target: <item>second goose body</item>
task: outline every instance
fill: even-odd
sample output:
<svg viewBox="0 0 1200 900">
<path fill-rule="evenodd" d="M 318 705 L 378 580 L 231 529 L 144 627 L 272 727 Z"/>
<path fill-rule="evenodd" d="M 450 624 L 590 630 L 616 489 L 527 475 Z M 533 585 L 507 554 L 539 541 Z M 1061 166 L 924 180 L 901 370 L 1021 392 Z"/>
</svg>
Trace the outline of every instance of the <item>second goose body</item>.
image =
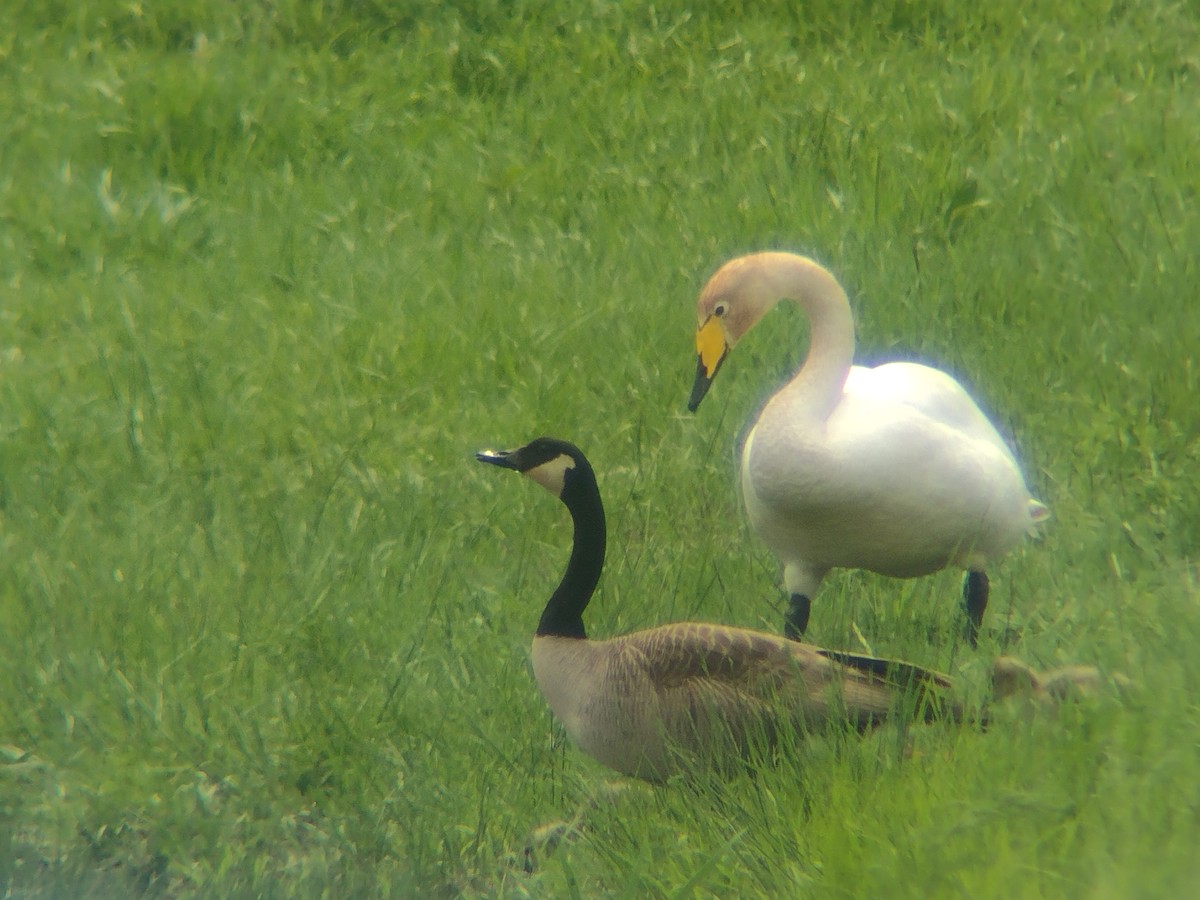
<svg viewBox="0 0 1200 900">
<path fill-rule="evenodd" d="M 718 765 L 756 745 L 771 745 L 781 724 L 801 730 L 842 720 L 863 728 L 881 721 L 895 710 L 903 686 L 910 685 L 918 692 L 950 685 L 945 676 L 909 664 L 829 651 L 758 631 L 699 623 L 665 625 L 605 640 L 588 640 L 581 618 L 602 572 L 606 538 L 604 512 L 593 470 L 581 451 L 565 441 L 542 438 L 513 451 L 480 451 L 478 460 L 520 472 L 545 487 L 567 506 L 574 522 L 574 539 L 567 571 L 545 606 L 532 646 L 534 676 L 549 706 L 574 742 L 597 760 L 622 773 L 656 781 L 667 778 L 696 756 Z"/>
<path fill-rule="evenodd" d="M 790 606 L 785 628 L 792 637 L 805 633 L 811 599 L 828 570 L 837 567 L 863 568 L 894 577 L 922 576 L 952 565 L 969 570 L 964 589 L 968 637 L 974 644 L 987 602 L 986 565 L 1010 551 L 1049 511 L 1032 497 L 1009 447 L 964 389 L 948 374 L 920 364 L 894 363 L 872 368 L 853 366 L 854 324 L 846 294 L 831 273 L 808 257 L 769 251 L 732 260 L 719 269 L 702 289 L 697 306 L 699 362 L 689 408 L 696 410 L 724 358 L 740 337 L 781 299 L 797 301 L 809 316 L 809 355 L 793 379 L 769 399 L 750 430 L 741 455 L 742 489 L 750 523 L 782 562 Z"/>
</svg>

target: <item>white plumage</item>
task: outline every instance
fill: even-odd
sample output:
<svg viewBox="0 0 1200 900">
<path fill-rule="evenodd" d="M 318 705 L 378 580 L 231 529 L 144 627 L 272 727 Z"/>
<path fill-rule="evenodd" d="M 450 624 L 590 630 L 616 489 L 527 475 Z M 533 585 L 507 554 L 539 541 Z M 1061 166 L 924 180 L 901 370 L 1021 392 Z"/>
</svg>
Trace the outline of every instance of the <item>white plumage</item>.
<svg viewBox="0 0 1200 900">
<path fill-rule="evenodd" d="M 942 371 L 913 363 L 893 363 L 873 368 L 853 366 L 854 325 L 846 295 L 831 273 L 812 260 L 788 253 L 759 253 L 730 261 L 711 278 L 697 300 L 699 366 L 689 408 L 696 409 L 727 353 L 746 332 L 781 299 L 795 300 L 806 310 L 810 321 L 809 355 L 797 375 L 768 401 L 751 428 L 741 455 L 743 497 L 752 526 L 783 563 L 785 585 L 792 602 L 787 628 L 791 635 L 804 633 L 809 602 L 826 573 L 836 567 L 863 568 L 894 577 L 915 577 L 954 565 L 975 573 L 967 580 L 968 634 L 973 643 L 987 599 L 986 565 L 1011 550 L 1049 511 L 1032 498 L 1009 447 L 959 383 Z"/>
</svg>

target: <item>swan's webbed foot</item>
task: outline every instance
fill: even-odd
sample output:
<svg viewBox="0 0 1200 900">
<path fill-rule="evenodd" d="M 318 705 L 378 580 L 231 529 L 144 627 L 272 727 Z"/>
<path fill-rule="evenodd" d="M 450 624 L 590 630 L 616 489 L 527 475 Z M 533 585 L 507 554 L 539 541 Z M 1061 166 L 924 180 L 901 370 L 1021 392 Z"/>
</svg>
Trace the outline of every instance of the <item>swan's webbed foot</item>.
<svg viewBox="0 0 1200 900">
<path fill-rule="evenodd" d="M 964 630 L 964 637 L 968 640 L 972 647 L 976 647 L 978 636 L 988 601 L 989 583 L 986 573 L 979 571 L 968 571 L 964 580 L 963 597 L 967 620 Z"/>
<path fill-rule="evenodd" d="M 809 597 L 803 594 L 796 593 L 790 596 L 788 609 L 785 617 L 784 632 L 786 637 L 792 640 L 800 640 L 806 632 L 810 613 L 811 601 Z"/>
</svg>

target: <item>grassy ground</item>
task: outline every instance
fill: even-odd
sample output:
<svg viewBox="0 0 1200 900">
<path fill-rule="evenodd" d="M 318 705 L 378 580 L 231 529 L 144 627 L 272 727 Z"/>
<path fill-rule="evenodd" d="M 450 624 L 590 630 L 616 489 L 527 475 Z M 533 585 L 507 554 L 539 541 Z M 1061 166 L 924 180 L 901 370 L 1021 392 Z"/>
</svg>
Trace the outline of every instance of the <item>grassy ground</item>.
<svg viewBox="0 0 1200 900">
<path fill-rule="evenodd" d="M 981 7 L 949 2 L 777 4 L 460 4 L 122 2 L 4 4 L 0 25 L 0 882 L 11 896 L 686 895 L 1068 897 L 1173 896 L 1200 880 L 1200 731 L 1198 434 L 1200 35 L 1185 5 L 1088 0 Z M 862 359 L 921 358 L 960 374 L 1017 441 L 1032 485 L 1055 512 L 1043 538 L 994 569 L 989 629 L 977 654 L 957 643 L 957 574 L 897 583 L 854 572 L 831 577 L 815 605 L 813 640 L 922 660 L 979 685 L 992 655 L 1011 651 L 1041 666 L 1079 660 L 1126 673 L 1136 688 L 1049 719 L 1012 716 L 986 732 L 940 727 L 813 743 L 752 780 L 621 791 L 554 728 L 527 670 L 528 636 L 567 552 L 566 517 L 542 492 L 474 465 L 470 452 L 550 433 L 578 441 L 596 462 L 611 517 L 610 563 L 589 621 L 597 636 L 690 616 L 777 630 L 780 614 L 776 563 L 747 530 L 734 493 L 732 449 L 745 417 L 801 355 L 803 317 L 781 309 L 739 349 L 698 415 L 686 415 L 695 290 L 724 257 L 763 247 L 798 249 L 828 262 L 853 296 Z M 577 839 L 525 858 L 532 828 L 582 812 Z"/>
</svg>

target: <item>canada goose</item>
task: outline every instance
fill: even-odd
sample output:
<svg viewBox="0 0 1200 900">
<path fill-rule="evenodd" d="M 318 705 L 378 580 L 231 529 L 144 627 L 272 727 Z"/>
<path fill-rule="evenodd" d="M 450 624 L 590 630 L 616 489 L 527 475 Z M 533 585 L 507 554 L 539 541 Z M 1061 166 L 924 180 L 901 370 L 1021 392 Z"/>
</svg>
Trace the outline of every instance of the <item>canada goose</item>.
<svg viewBox="0 0 1200 900">
<path fill-rule="evenodd" d="M 942 371 L 913 363 L 893 363 L 871 368 L 853 366 L 854 324 L 846 294 L 832 274 L 813 260 L 785 252 L 764 252 L 736 258 L 722 266 L 704 286 L 697 301 L 697 371 L 688 407 L 696 410 L 732 346 L 782 298 L 802 305 L 810 321 L 809 352 L 799 372 L 765 404 L 750 430 L 740 456 L 743 499 L 753 527 L 782 562 L 789 607 L 784 631 L 793 638 L 806 632 L 811 599 L 827 572 L 834 567 L 863 568 L 893 577 L 916 577 L 953 565 L 965 568 L 966 635 L 974 647 L 988 600 L 987 563 L 1006 554 L 1049 513 L 1047 507 L 1031 497 L 1009 447 L 959 383 Z"/>
<path fill-rule="evenodd" d="M 563 440 L 541 438 L 513 451 L 479 451 L 477 460 L 523 473 L 559 498 L 568 507 L 574 523 L 573 546 L 565 574 L 546 604 L 532 644 L 534 676 L 551 710 L 580 749 L 618 772 L 657 782 L 681 770 L 686 759 L 704 758 L 718 766 L 762 740 L 768 746 L 783 718 L 804 729 L 844 719 L 864 729 L 890 715 L 903 685 L 912 685 L 920 707 L 930 716 L 932 704 L 924 702 L 927 688 L 951 686 L 946 676 L 908 664 L 828 651 L 762 632 L 702 623 L 671 624 L 604 640 L 588 640 L 582 617 L 601 575 L 605 555 L 606 529 L 604 512 L 593 469 L 579 448 Z"/>
</svg>

